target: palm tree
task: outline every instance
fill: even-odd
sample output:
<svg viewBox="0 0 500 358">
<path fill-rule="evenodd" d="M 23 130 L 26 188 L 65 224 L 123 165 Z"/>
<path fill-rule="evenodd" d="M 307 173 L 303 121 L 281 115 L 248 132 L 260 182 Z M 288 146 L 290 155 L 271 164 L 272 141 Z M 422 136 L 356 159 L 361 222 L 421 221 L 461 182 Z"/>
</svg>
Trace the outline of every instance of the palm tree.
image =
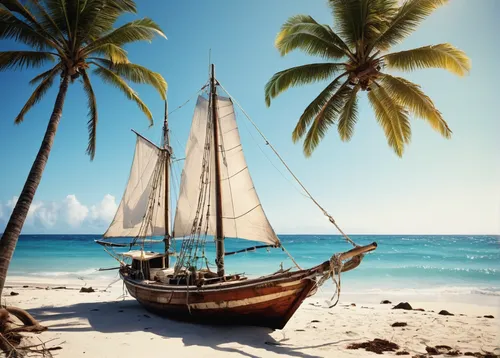
<svg viewBox="0 0 500 358">
<path fill-rule="evenodd" d="M 68 87 L 77 79 L 83 83 L 88 109 L 88 142 L 87 153 L 93 160 L 96 148 L 96 134 L 98 119 L 96 100 L 89 74 L 91 70 L 106 83 L 110 84 L 122 91 L 128 99 L 136 102 L 140 109 L 152 123 L 152 115 L 149 109 L 127 82 L 151 84 L 165 100 L 167 84 L 161 75 L 139 65 L 130 63 L 123 46 L 129 43 L 140 41 L 151 41 L 156 35 L 165 36 L 157 24 L 150 19 L 145 18 L 129 22 L 117 28 L 113 27 L 118 17 L 127 12 L 136 13 L 134 0 L 27 0 L 1 0 L 0 5 L 0 39 L 13 39 L 31 47 L 32 51 L 8 51 L 0 52 L 0 70 L 15 69 L 38 68 L 52 62 L 52 67 L 32 79 L 30 83 L 37 86 L 16 118 L 15 123 L 20 124 L 29 110 L 40 101 L 57 78 L 59 85 L 59 90 L 41 146 L 0 241 L 0 298 L 4 285 L 8 268 L 22 228 L 48 159 L 61 116 Z"/>
<path fill-rule="evenodd" d="M 445 138 L 450 138 L 451 130 L 434 104 L 418 85 L 403 78 L 388 74 L 385 69 L 408 71 L 426 68 L 442 68 L 462 77 L 470 71 L 470 61 L 464 52 L 447 43 L 428 46 L 398 52 L 388 53 L 391 47 L 401 42 L 416 29 L 418 25 L 438 7 L 448 2 L 447 0 L 406 0 L 401 6 L 399 0 L 329 0 L 328 4 L 332 11 L 335 22 L 334 27 L 320 24 L 309 15 L 298 15 L 291 17 L 283 24 L 274 44 L 283 57 L 294 50 L 301 50 L 310 55 L 321 57 L 329 61 L 290 68 L 274 74 L 265 87 L 265 97 L 268 107 L 272 99 L 290 87 L 326 80 L 330 83 L 307 107 L 299 119 L 292 136 L 294 142 L 305 136 L 303 147 L 306 156 L 310 156 L 330 127 L 336 124 L 341 140 L 347 141 L 351 140 L 357 120 L 358 94 L 362 91 L 366 91 L 377 120 L 384 130 L 389 145 L 401 157 L 405 147 L 409 142 L 412 134 L 408 115 L 412 114 L 425 120 Z"/>
</svg>

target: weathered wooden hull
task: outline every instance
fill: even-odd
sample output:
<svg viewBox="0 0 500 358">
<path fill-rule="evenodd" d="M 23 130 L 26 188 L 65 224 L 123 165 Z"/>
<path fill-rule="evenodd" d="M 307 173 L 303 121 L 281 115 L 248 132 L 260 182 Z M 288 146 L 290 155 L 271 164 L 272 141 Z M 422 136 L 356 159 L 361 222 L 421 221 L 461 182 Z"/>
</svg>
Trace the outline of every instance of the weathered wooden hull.
<svg viewBox="0 0 500 358">
<path fill-rule="evenodd" d="M 317 286 L 317 278 L 322 276 L 331 269 L 330 262 L 327 261 L 311 269 L 292 272 L 284 272 L 258 278 L 197 286 L 171 285 L 157 282 L 136 280 L 129 277 L 126 269 L 120 270 L 121 276 L 130 294 L 149 311 L 175 319 L 217 324 L 253 325 L 267 327 L 275 329 L 282 329 L 307 297 L 315 293 Z M 358 248 L 351 250 L 349 255 L 343 254 L 348 261 L 342 266 L 342 272 L 351 270 L 360 264 L 363 252 L 370 251 L 376 249 L 376 243 L 363 248 Z"/>
<path fill-rule="evenodd" d="M 230 284 L 226 283 L 209 285 L 199 288 L 194 286 L 187 287 L 158 284 L 149 284 L 122 276 L 129 293 L 148 310 L 158 314 L 177 319 L 218 324 L 257 325 L 277 329 L 283 328 L 305 298 L 314 291 L 316 284 L 314 277 L 307 278 L 305 272 L 300 275 L 280 274 L 261 279 L 246 280 Z"/>
</svg>

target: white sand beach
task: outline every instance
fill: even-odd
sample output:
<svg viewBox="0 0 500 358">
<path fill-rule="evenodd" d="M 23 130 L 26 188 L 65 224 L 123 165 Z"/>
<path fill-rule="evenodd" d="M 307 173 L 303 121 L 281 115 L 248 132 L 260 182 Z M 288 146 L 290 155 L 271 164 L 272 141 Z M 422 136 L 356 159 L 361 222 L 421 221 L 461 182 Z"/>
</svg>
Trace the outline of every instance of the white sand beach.
<svg viewBox="0 0 500 358">
<path fill-rule="evenodd" d="M 127 295 L 120 280 L 107 287 L 109 282 L 83 282 L 79 280 L 55 280 L 12 277 L 8 279 L 4 303 L 25 308 L 50 330 L 37 336 L 44 341 L 50 341 L 47 346 L 61 346 L 62 350 L 54 351 L 55 357 L 166 357 L 276 357 L 280 356 L 299 357 L 358 357 L 378 356 L 363 349 L 351 350 L 346 348 L 349 344 L 363 342 L 377 338 L 396 343 L 400 347 L 397 352 L 406 351 L 410 357 L 426 353 L 426 346 L 446 345 L 462 352 L 491 352 L 500 355 L 500 297 L 474 295 L 473 297 L 456 297 L 416 295 L 412 297 L 344 294 L 336 308 L 327 308 L 321 295 L 307 299 L 284 329 L 275 331 L 258 327 L 233 327 L 200 325 L 174 321 L 154 315 L 144 310 L 134 299 Z M 426 311 L 393 310 L 393 305 L 406 300 L 415 308 L 420 308 Z M 80 293 L 79 289 L 84 285 L 96 288 L 95 293 Z M 391 327 L 394 322 L 406 322 L 406 327 Z M 454 316 L 438 315 L 442 309 L 450 311 Z M 382 299 L 391 300 L 393 304 L 379 304 Z M 383 352 L 392 357 L 396 352 Z M 14 296 L 8 296 L 13 291 L 20 294 Z M 494 319 L 483 316 L 492 314 Z M 54 289 L 63 285 L 66 289 Z"/>
</svg>

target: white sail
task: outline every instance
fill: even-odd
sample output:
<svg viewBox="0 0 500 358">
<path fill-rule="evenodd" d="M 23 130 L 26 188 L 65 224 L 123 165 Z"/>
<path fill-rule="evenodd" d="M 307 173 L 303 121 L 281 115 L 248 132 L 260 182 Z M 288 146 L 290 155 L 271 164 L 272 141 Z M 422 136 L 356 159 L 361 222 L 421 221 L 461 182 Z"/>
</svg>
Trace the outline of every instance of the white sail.
<svg viewBox="0 0 500 358">
<path fill-rule="evenodd" d="M 165 167 L 166 153 L 150 142 L 138 135 L 137 138 L 134 158 L 127 186 L 115 216 L 104 237 L 137 237 L 160 236 L 165 235 Z"/>
<path fill-rule="evenodd" d="M 218 153 L 220 160 L 223 233 L 225 237 L 239 238 L 278 245 L 280 243 L 265 214 L 253 184 L 243 153 L 233 105 L 230 99 L 223 97 L 218 97 L 219 147 Z M 186 158 L 181 180 L 180 193 L 176 211 L 173 234 L 177 237 L 190 236 L 194 219 L 197 214 L 197 205 L 202 184 L 200 180 L 202 172 L 203 158 L 207 132 L 207 122 L 210 117 L 209 101 L 199 95 L 192 123 L 191 130 L 186 149 Z M 215 185 L 210 185 L 211 192 L 202 212 L 207 213 L 206 207 L 210 204 L 210 210 L 208 224 L 208 235 L 215 235 L 216 227 L 215 204 Z M 215 181 L 215 173 L 214 169 L 215 153 L 211 140 L 210 175 L 211 184 Z"/>
</svg>

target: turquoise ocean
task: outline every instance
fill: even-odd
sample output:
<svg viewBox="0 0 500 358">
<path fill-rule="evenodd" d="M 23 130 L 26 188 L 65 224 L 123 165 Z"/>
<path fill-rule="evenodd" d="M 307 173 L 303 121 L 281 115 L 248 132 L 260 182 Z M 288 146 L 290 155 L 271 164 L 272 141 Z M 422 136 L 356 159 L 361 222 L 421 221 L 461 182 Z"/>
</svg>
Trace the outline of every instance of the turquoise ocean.
<svg viewBox="0 0 500 358">
<path fill-rule="evenodd" d="M 452 236 L 430 235 L 353 235 L 354 241 L 361 245 L 377 241 L 378 247 L 376 251 L 367 255 L 358 268 L 342 275 L 342 283 L 343 291 L 352 292 L 397 290 L 404 291 L 436 290 L 446 293 L 480 294 L 490 296 L 500 296 L 500 236 Z M 96 271 L 100 268 L 108 268 L 117 266 L 117 262 L 104 251 L 102 247 L 93 242 L 101 236 L 95 235 L 21 235 L 9 271 L 9 276 L 18 276 L 57 279 L 61 281 L 78 278 L 89 280 L 94 279 L 114 281 L 118 277 L 116 271 Z M 299 264 L 305 268 L 314 266 L 330 258 L 333 253 L 350 250 L 351 246 L 339 236 L 325 235 L 279 235 L 282 243 Z M 225 258 L 227 272 L 244 273 L 250 276 L 257 276 L 274 272 L 279 269 L 281 264 L 286 268 L 293 265 L 285 253 L 279 249 L 261 250 L 233 255 Z M 258 244 L 244 240 L 226 239 L 226 251 L 232 251 Z M 215 250 L 214 243 L 207 241 L 206 254 L 213 264 Z M 162 251 L 162 244 L 148 245 L 145 250 Z M 179 250 L 181 242 L 177 241 L 175 245 Z"/>
</svg>

